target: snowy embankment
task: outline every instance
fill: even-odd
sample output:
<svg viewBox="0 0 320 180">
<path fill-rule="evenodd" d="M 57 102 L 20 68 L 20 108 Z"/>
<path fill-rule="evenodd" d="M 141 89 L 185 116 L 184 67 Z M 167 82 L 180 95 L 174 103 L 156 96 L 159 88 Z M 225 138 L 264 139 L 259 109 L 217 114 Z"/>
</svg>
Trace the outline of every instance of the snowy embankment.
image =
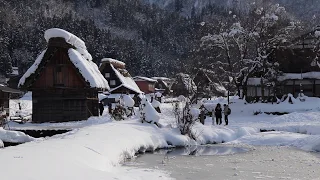
<svg viewBox="0 0 320 180">
<path fill-rule="evenodd" d="M 16 131 L 12 131 L 4 130 L 1 126 L 0 129 L 0 148 L 2 143 L 2 147 L 4 142 L 21 143 L 33 141 L 35 138 L 29 136 L 21 132 Z"/>
<path fill-rule="evenodd" d="M 161 179 L 162 174 L 145 171 L 128 176 L 126 172 L 118 173 L 124 169 L 117 167 L 119 163 L 129 157 L 134 156 L 136 152 L 149 150 L 153 150 L 157 148 L 168 147 L 167 141 L 177 145 L 184 145 L 188 144 L 188 138 L 174 131 L 164 129 L 160 129 L 153 125 L 142 124 L 133 120 L 128 122 L 111 122 L 103 124 L 90 126 L 75 130 L 63 135 L 59 135 L 42 141 L 37 141 L 24 144 L 19 146 L 2 149 L 0 155 L 1 162 L 7 163 L 0 163 L 0 169 L 6 173 L 3 179 L 21 179 L 22 177 L 28 179 L 44 179 L 48 180 L 63 179 L 79 179 L 77 180 L 118 178 L 123 179 Z M 30 171 L 23 171 L 20 173 L 14 173 L 17 169 L 22 170 L 29 166 L 38 170 L 36 174 Z"/>
<path fill-rule="evenodd" d="M 55 124 L 46 123 L 41 125 L 37 125 L 38 129 L 44 126 L 51 126 L 51 128 L 63 127 L 76 128 L 69 133 L 35 141 L 14 147 L 9 147 L 1 150 L 0 156 L 1 162 L 0 167 L 6 174 L 3 179 L 15 179 L 28 178 L 37 180 L 44 179 L 50 180 L 57 179 L 110 179 L 114 178 L 125 179 L 158 179 L 169 178 L 166 174 L 158 171 L 135 169 L 127 169 L 118 166 L 127 158 L 133 157 L 135 153 L 140 152 L 173 146 L 183 146 L 193 144 L 201 144 L 226 142 L 229 144 L 238 144 L 284 146 L 293 146 L 308 151 L 320 151 L 320 123 L 317 119 L 320 115 L 317 105 L 312 107 L 309 104 L 292 106 L 301 111 L 281 116 L 265 115 L 253 115 L 252 110 L 261 108 L 263 106 L 274 108 L 266 104 L 249 104 L 245 105 L 240 102 L 235 102 L 230 105 L 232 112 L 230 117 L 229 126 L 216 125 L 212 126 L 212 121 L 211 116 L 207 118 L 205 124 L 196 123 L 193 130 L 197 138 L 197 143 L 186 136 L 182 136 L 177 129 L 171 127 L 175 127 L 175 121 L 172 104 L 161 104 L 161 118 L 159 121 L 166 128 L 159 128 L 154 125 L 140 123 L 137 117 L 123 121 L 110 121 L 109 116 L 97 117 L 91 118 L 87 121 L 79 122 Z M 30 165 L 35 169 L 39 169 L 36 174 L 25 169 L 19 173 L 15 173 L 15 169 L 24 169 Z M 17 126 L 28 129 L 32 124 L 27 123 L 23 125 L 11 124 L 14 129 Z M 260 129 L 277 130 L 273 132 L 260 133 Z M 211 101 L 212 104 L 219 102 L 223 104 L 226 99 L 218 99 L 217 102 Z M 279 104 L 278 111 L 282 107 L 291 106 L 291 104 L 286 104 L 286 106 Z M 311 108 L 312 111 L 304 111 L 305 108 Z"/>
</svg>

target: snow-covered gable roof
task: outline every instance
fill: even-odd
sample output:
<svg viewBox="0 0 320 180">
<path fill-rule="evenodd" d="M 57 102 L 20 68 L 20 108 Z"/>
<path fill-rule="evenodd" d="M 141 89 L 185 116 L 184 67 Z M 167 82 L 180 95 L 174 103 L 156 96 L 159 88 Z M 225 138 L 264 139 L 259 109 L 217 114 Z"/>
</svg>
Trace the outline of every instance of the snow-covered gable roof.
<svg viewBox="0 0 320 180">
<path fill-rule="evenodd" d="M 320 79 L 320 72 L 308 72 L 304 73 L 285 73 L 277 79 L 280 81 L 288 80 L 301 79 Z"/>
<path fill-rule="evenodd" d="M 102 75 L 99 70 L 97 66 L 92 60 L 92 56 L 88 52 L 86 48 L 85 44 L 81 39 L 74 35 L 62 29 L 57 28 L 53 28 L 46 31 L 44 36 L 47 42 L 52 38 L 58 37 L 63 38 L 67 41 L 66 42 L 74 46 L 76 48 L 68 50 L 69 57 L 71 61 L 79 71 L 83 78 L 89 83 L 92 88 L 97 88 L 110 89 L 107 81 Z M 22 77 L 19 82 L 18 87 L 23 86 L 27 78 L 28 78 L 35 73 L 45 54 L 47 50 L 44 50 L 37 58 L 33 65 L 32 65 Z"/>
<path fill-rule="evenodd" d="M 138 76 L 137 76 L 133 78 L 135 81 L 144 81 L 153 82 L 157 82 L 157 80 L 146 77 Z"/>
<path fill-rule="evenodd" d="M 181 77 L 181 80 L 185 88 L 189 90 L 194 90 L 194 92 L 197 88 L 197 87 L 194 82 L 190 76 L 190 75 L 182 73 L 180 73 L 177 75 Z"/>
<path fill-rule="evenodd" d="M 158 80 L 169 81 L 172 79 L 165 77 L 152 77 L 152 79 Z"/>
<path fill-rule="evenodd" d="M 121 87 L 125 87 L 137 93 L 142 93 L 142 92 L 139 88 L 135 82 L 132 78 L 131 76 L 126 76 L 126 77 L 119 72 L 113 65 L 114 64 L 110 64 L 111 67 L 115 73 L 117 77 L 118 77 L 122 84 L 117 87 L 114 88 L 109 91 L 111 92 Z"/>
<path fill-rule="evenodd" d="M 101 60 L 101 64 L 104 62 L 108 62 L 114 65 L 119 65 L 124 67 L 126 64 L 123 62 L 115 59 L 109 58 L 104 58 Z"/>
</svg>

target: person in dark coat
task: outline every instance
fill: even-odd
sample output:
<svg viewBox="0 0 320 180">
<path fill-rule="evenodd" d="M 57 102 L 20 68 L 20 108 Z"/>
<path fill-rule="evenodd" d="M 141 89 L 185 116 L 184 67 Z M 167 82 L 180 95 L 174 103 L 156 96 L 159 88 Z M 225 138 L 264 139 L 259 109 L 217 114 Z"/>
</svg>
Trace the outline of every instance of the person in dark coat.
<svg viewBox="0 0 320 180">
<path fill-rule="evenodd" d="M 200 114 L 199 119 L 200 117 L 200 121 L 204 126 L 206 117 L 205 114 L 205 109 L 204 105 L 201 105 L 200 110 Z"/>
<path fill-rule="evenodd" d="M 104 109 L 104 105 L 102 101 L 100 101 L 99 104 L 99 108 L 100 116 L 102 116 Z"/>
<path fill-rule="evenodd" d="M 228 116 L 230 115 L 231 111 L 231 110 L 228 105 L 224 104 L 224 111 L 223 109 L 224 113 L 225 124 L 227 127 L 228 123 Z"/>
<path fill-rule="evenodd" d="M 218 103 L 215 109 L 216 123 L 217 125 L 221 125 L 222 123 L 222 111 L 221 104 Z"/>
</svg>

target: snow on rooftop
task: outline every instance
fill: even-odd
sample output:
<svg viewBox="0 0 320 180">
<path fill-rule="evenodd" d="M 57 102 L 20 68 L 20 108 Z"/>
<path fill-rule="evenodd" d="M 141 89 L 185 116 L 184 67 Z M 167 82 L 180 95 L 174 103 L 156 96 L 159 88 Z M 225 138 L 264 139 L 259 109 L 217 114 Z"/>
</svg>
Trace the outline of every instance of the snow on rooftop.
<svg viewBox="0 0 320 180">
<path fill-rule="evenodd" d="M 137 76 L 133 78 L 135 81 L 139 81 L 139 80 L 153 82 L 157 82 L 157 80 L 151 78 L 139 76 Z"/>
<path fill-rule="evenodd" d="M 151 78 L 157 80 L 170 81 L 170 78 L 164 77 L 153 77 Z"/>
<path fill-rule="evenodd" d="M 89 82 L 91 87 L 102 88 L 110 89 L 107 81 L 102 75 L 99 70 L 97 65 L 92 61 L 85 60 L 83 56 L 77 51 L 73 49 L 69 49 L 68 52 L 70 59 L 73 63 L 79 70 L 82 75 L 87 82 Z"/>
<path fill-rule="evenodd" d="M 18 87 L 22 86 L 23 85 L 24 85 L 26 79 L 31 76 L 31 74 L 35 73 L 36 70 L 41 62 L 46 51 L 45 49 L 44 51 L 42 51 L 35 61 L 34 63 L 26 72 L 21 78 L 19 81 Z"/>
<path fill-rule="evenodd" d="M 292 79 L 320 79 L 320 72 L 308 72 L 306 73 L 285 73 L 281 76 L 279 78 L 280 82 L 281 81 Z"/>
<path fill-rule="evenodd" d="M 48 42 L 50 38 L 58 37 L 65 38 L 66 42 L 74 46 L 77 49 L 69 49 L 68 51 L 69 57 L 72 62 L 86 81 L 89 82 L 90 86 L 94 88 L 101 88 L 110 89 L 107 81 L 102 75 L 99 70 L 97 66 L 92 60 L 92 56 L 88 52 L 86 48 L 85 44 L 81 39 L 74 35 L 62 29 L 57 28 L 53 28 L 46 31 L 44 36 L 47 42 Z M 37 58 L 33 65 L 32 65 L 22 77 L 19 82 L 18 87 L 24 85 L 26 79 L 32 75 L 36 71 L 44 56 L 46 50 L 44 50 Z"/>
<path fill-rule="evenodd" d="M 131 76 L 126 77 L 121 74 L 113 65 L 114 64 L 110 64 L 115 73 L 121 82 L 122 84 L 119 86 L 110 90 L 110 92 L 111 92 L 123 86 L 124 87 L 125 87 L 137 93 L 142 93 L 142 92 L 139 88 L 135 82 L 132 78 Z"/>
<path fill-rule="evenodd" d="M 214 88 L 219 92 L 225 94 L 227 93 L 227 91 L 225 87 L 218 83 L 213 83 Z"/>
<path fill-rule="evenodd" d="M 86 49 L 85 43 L 81 39 L 69 32 L 59 28 L 53 28 L 46 30 L 44 36 L 47 42 L 49 42 L 49 39 L 57 37 L 60 37 L 65 39 L 67 43 L 68 43 L 74 46 L 78 49 Z"/>
<path fill-rule="evenodd" d="M 109 58 L 104 58 L 100 61 L 103 62 L 108 62 L 114 64 L 119 64 L 123 66 L 127 65 L 123 62 L 115 59 Z"/>
</svg>

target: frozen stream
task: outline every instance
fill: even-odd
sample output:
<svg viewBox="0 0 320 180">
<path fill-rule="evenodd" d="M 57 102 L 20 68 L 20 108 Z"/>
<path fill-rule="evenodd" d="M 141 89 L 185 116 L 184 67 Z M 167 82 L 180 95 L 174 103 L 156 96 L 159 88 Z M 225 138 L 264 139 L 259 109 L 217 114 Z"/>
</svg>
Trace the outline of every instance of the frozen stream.
<svg viewBox="0 0 320 180">
<path fill-rule="evenodd" d="M 186 149 L 180 149 L 166 153 L 162 151 L 154 154 L 147 154 L 140 156 L 134 160 L 126 163 L 125 165 L 143 168 L 149 168 L 163 170 L 169 172 L 173 178 L 180 180 L 185 180 L 189 179 L 193 180 L 232 179 L 243 179 L 247 180 L 254 179 L 309 179 L 320 179 L 320 160 L 318 154 L 306 152 L 287 147 L 275 146 L 259 146 L 246 148 L 238 147 L 217 145 L 216 148 L 209 147 L 209 148 L 202 147 L 198 150 L 194 151 Z M 196 155 L 187 155 L 191 153 Z"/>
</svg>

